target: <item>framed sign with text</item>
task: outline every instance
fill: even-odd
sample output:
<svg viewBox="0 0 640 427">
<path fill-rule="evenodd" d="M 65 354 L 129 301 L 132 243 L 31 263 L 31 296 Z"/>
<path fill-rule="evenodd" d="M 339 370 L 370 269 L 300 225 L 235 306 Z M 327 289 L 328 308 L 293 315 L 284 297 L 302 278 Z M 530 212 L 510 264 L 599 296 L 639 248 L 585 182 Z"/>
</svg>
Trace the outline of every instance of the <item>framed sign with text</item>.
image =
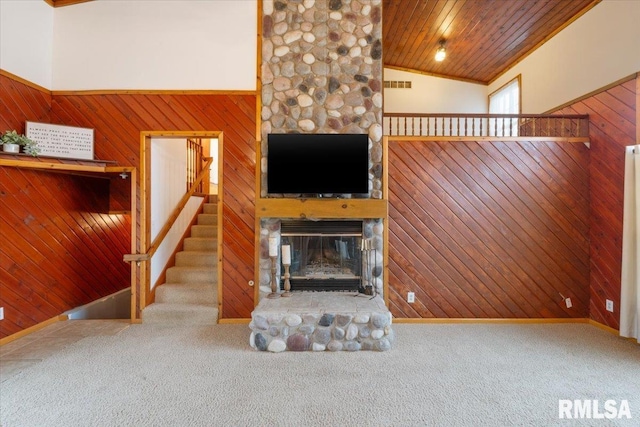
<svg viewBox="0 0 640 427">
<path fill-rule="evenodd" d="M 38 155 L 73 159 L 94 160 L 94 129 L 26 121 L 25 132 L 26 137 L 36 142 L 40 150 Z"/>
</svg>

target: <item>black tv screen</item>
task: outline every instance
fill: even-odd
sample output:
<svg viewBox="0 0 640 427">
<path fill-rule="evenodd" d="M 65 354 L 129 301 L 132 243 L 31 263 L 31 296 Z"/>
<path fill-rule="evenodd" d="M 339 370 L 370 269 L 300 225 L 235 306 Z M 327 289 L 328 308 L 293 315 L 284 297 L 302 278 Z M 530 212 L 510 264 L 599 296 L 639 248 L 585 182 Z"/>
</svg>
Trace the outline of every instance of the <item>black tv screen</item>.
<svg viewBox="0 0 640 427">
<path fill-rule="evenodd" d="M 272 194 L 331 194 L 338 198 L 340 194 L 359 194 L 368 193 L 369 171 L 368 135 L 364 134 L 269 134 L 267 144 L 267 193 Z"/>
</svg>

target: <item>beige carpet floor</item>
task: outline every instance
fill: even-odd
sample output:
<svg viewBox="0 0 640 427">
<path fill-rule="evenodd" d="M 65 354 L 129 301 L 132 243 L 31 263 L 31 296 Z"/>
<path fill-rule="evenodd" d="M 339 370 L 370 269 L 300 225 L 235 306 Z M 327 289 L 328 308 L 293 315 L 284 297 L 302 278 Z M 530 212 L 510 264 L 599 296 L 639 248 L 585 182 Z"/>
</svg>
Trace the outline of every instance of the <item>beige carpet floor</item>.
<svg viewBox="0 0 640 427">
<path fill-rule="evenodd" d="M 396 342 L 391 352 L 291 353 L 273 354 L 250 349 L 248 325 L 220 325 L 189 328 L 163 325 L 133 325 L 111 335 L 84 336 L 12 374 L 0 375 L 0 423 L 1 427 L 92 426 L 549 426 L 553 425 L 640 426 L 640 346 L 585 324 L 498 325 L 494 324 L 395 324 Z M 599 399 L 601 409 L 605 400 L 628 401 L 632 419 L 559 420 L 558 399 Z"/>
</svg>

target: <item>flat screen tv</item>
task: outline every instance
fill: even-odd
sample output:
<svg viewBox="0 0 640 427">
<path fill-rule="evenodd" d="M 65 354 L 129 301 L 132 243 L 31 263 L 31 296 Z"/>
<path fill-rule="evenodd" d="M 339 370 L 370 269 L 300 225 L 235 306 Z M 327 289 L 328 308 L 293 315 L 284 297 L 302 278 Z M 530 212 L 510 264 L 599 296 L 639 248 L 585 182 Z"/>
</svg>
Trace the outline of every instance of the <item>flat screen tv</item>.
<svg viewBox="0 0 640 427">
<path fill-rule="evenodd" d="M 308 196 L 322 197 L 329 194 L 333 197 L 338 197 L 342 194 L 363 194 L 368 193 L 369 178 L 368 173 L 369 165 L 368 134 L 269 134 L 267 144 L 267 194 L 304 194 Z"/>
</svg>

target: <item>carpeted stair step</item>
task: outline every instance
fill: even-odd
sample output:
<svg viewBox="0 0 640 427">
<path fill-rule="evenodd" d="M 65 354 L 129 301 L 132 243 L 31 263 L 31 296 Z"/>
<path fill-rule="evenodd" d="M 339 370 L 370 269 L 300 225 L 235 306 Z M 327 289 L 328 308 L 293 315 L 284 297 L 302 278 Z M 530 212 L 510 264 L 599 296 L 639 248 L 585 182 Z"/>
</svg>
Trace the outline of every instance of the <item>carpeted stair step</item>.
<svg viewBox="0 0 640 427">
<path fill-rule="evenodd" d="M 184 239 L 184 251 L 197 251 L 201 252 L 208 251 L 217 251 L 217 239 L 213 238 L 192 237 L 188 237 Z"/>
<path fill-rule="evenodd" d="M 217 221 L 218 217 L 217 214 L 199 214 L 198 217 L 197 224 L 200 225 L 217 225 Z"/>
<path fill-rule="evenodd" d="M 206 237 L 213 238 L 217 237 L 217 225 L 200 225 L 196 224 L 191 227 L 191 237 Z"/>
<path fill-rule="evenodd" d="M 213 251 L 181 251 L 176 253 L 175 266 L 180 267 L 215 267 L 217 264 L 217 252 Z"/>
<path fill-rule="evenodd" d="M 217 279 L 217 268 L 213 267 L 179 267 L 175 266 L 167 269 L 166 274 L 166 283 L 215 283 Z"/>
<path fill-rule="evenodd" d="M 206 214 L 217 214 L 217 203 L 207 203 L 203 204 L 203 212 Z"/>
<path fill-rule="evenodd" d="M 211 283 L 167 283 L 157 287 L 155 291 L 155 303 L 191 304 L 196 304 L 217 306 L 217 288 Z"/>
<path fill-rule="evenodd" d="M 197 304 L 189 304 L 159 303 L 157 302 L 145 308 L 142 314 L 144 324 L 157 324 L 171 326 L 171 325 L 180 326 L 204 326 L 217 324 L 218 315 L 218 311 L 217 307 L 211 305 Z"/>
</svg>

